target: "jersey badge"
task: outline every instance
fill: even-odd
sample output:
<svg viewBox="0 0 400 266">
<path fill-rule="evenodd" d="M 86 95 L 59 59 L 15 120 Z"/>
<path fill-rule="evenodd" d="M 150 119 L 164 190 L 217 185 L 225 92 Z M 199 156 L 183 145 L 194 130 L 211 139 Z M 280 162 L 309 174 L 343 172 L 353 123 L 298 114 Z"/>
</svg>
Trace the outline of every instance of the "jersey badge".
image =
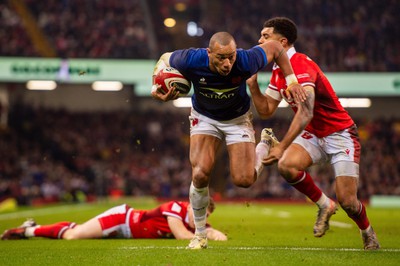
<svg viewBox="0 0 400 266">
<path fill-rule="evenodd" d="M 175 212 L 180 213 L 182 209 L 181 206 L 176 203 L 173 203 L 171 210 Z"/>
</svg>

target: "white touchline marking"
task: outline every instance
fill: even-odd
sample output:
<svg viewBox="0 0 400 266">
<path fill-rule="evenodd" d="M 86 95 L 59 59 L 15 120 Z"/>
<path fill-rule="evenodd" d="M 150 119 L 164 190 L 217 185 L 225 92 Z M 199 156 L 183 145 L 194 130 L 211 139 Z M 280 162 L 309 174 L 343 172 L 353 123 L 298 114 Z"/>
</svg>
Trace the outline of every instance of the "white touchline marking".
<svg viewBox="0 0 400 266">
<path fill-rule="evenodd" d="M 281 218 L 287 218 L 291 217 L 291 213 L 289 212 L 282 211 L 278 211 L 277 216 Z"/>
<path fill-rule="evenodd" d="M 276 212 L 271 209 L 267 208 L 264 208 L 262 211 L 263 214 L 265 215 L 272 216 L 276 216 L 282 218 L 287 218 L 291 217 L 291 213 L 286 211 L 278 211 Z"/>
<path fill-rule="evenodd" d="M 95 206 L 85 205 L 81 205 L 79 206 L 61 206 L 51 207 L 43 209 L 30 210 L 11 213 L 0 214 L 0 220 L 5 220 L 19 218 L 28 218 L 32 217 L 41 216 L 58 213 L 63 213 L 72 212 L 76 210 L 77 209 L 81 210 L 85 210 L 95 208 Z"/>
<path fill-rule="evenodd" d="M 352 248 L 321 248 L 315 247 L 317 248 L 309 247 L 224 247 L 218 246 L 220 247 L 208 247 L 208 249 L 216 249 L 239 250 L 278 250 L 301 251 L 328 251 L 351 252 L 369 252 L 371 251 L 366 251 L 362 249 Z M 182 250 L 187 248 L 185 247 L 178 247 L 164 246 L 166 247 L 158 246 L 132 246 L 128 247 L 121 247 L 118 249 L 135 250 L 141 250 L 164 249 L 171 249 Z M 400 252 L 400 249 L 381 249 L 376 252 Z"/>
<path fill-rule="evenodd" d="M 353 225 L 351 224 L 342 222 L 334 221 L 331 220 L 329 223 L 331 226 L 342 228 L 353 228 Z"/>
<path fill-rule="evenodd" d="M 266 208 L 265 207 L 262 211 L 263 214 L 268 215 L 272 215 L 273 212 L 272 209 Z"/>
</svg>

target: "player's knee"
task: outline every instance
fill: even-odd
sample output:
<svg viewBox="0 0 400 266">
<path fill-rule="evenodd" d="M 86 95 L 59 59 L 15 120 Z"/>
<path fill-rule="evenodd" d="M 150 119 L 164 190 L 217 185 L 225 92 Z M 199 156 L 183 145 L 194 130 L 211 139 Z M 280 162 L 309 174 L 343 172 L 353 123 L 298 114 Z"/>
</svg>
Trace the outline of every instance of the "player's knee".
<svg viewBox="0 0 400 266">
<path fill-rule="evenodd" d="M 285 160 L 279 160 L 278 163 L 278 170 L 281 176 L 284 177 L 285 180 L 290 183 L 295 181 L 296 176 L 298 171 L 287 163 Z"/>
<path fill-rule="evenodd" d="M 77 230 L 69 229 L 71 230 L 67 230 L 63 235 L 62 238 L 66 240 L 71 240 L 80 239 L 79 232 L 75 231 Z"/>
<path fill-rule="evenodd" d="M 252 176 L 245 176 L 241 175 L 243 176 L 234 176 L 233 179 L 234 184 L 239 187 L 247 188 L 251 186 L 255 181 L 256 179 L 254 175 Z"/>
<path fill-rule="evenodd" d="M 359 205 L 357 200 L 355 200 L 348 198 L 338 198 L 338 201 L 343 210 L 350 216 L 352 216 L 358 213 L 359 209 Z"/>
<path fill-rule="evenodd" d="M 283 174 L 289 171 L 288 170 L 289 167 L 285 160 L 281 160 L 283 159 L 279 160 L 277 166 L 278 166 L 278 170 L 280 174 Z"/>
<path fill-rule="evenodd" d="M 200 168 L 196 168 L 194 169 L 193 170 L 193 175 L 192 180 L 195 186 L 199 188 L 208 186 L 209 179 L 209 175 L 204 171 Z"/>
</svg>

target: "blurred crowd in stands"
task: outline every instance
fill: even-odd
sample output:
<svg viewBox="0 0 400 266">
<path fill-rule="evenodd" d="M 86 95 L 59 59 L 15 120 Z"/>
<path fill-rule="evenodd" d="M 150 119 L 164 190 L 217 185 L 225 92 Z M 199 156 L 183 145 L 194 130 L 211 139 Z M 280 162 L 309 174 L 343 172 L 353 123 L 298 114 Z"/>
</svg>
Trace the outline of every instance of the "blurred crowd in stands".
<svg viewBox="0 0 400 266">
<path fill-rule="evenodd" d="M 400 32 L 398 10 L 400 10 L 400 0 L 365 0 L 361 6 L 359 0 L 331 1 L 308 0 L 289 2 L 274 0 L 265 1 L 255 0 L 223 0 L 219 1 L 207 0 L 134 0 L 124 1 L 102 0 L 50 0 L 44 1 L 24 0 L 0 2 L 0 39 L 4 45 L 0 45 L 0 56 L 42 56 L 35 47 L 42 44 L 26 24 L 34 26 L 44 34 L 44 41 L 48 41 L 58 57 L 79 58 L 157 59 L 162 52 L 189 46 L 207 46 L 209 37 L 216 31 L 228 31 L 234 35 L 240 48 L 249 48 L 257 43 L 263 22 L 272 16 L 286 16 L 291 18 L 298 24 L 299 30 L 298 50 L 307 54 L 318 63 L 324 71 L 336 72 L 341 71 L 400 71 Z M 186 23 L 193 20 L 204 31 L 202 36 L 188 37 L 186 31 Z M 166 29 L 162 21 L 169 16 L 175 17 L 177 21 L 176 30 Z M 175 10 L 177 3 L 185 3 L 186 7 L 181 13 Z M 25 5 L 27 12 L 22 12 L 20 8 L 16 8 L 15 1 Z"/>
<path fill-rule="evenodd" d="M 62 201 L 73 202 L 87 201 L 105 196 L 115 197 L 124 196 L 150 196 L 166 198 L 187 198 L 189 185 L 191 180 L 191 169 L 188 157 L 189 128 L 187 114 L 151 111 L 145 113 L 124 111 L 101 113 L 80 113 L 29 107 L 22 104 L 12 108 L 9 118 L 9 127 L 0 132 L 0 200 L 10 197 L 16 198 L 20 204 L 37 204 Z M 366 200 L 373 194 L 400 195 L 400 119 L 357 120 L 363 147 L 361 165 L 360 198 Z M 220 152 L 220 161 L 213 174 L 212 195 L 218 198 L 233 199 L 267 199 L 304 200 L 304 196 L 299 194 L 280 177 L 275 166 L 265 168 L 259 180 L 250 189 L 241 189 L 232 185 L 227 161 L 226 150 Z M 329 165 L 310 168 L 317 183 L 327 194 L 334 196 L 334 177 Z M 255 127 L 258 134 L 263 127 L 273 127 L 278 137 L 283 136 L 289 124 L 289 119 L 278 118 L 264 121 L 255 119 Z"/>
<path fill-rule="evenodd" d="M 56 57 L 65 58 L 148 59 L 157 59 L 161 53 L 190 46 L 205 47 L 211 35 L 217 31 L 228 31 L 234 35 L 240 48 L 249 48 L 257 44 L 263 22 L 270 17 L 285 16 L 292 18 L 298 25 L 299 37 L 296 48 L 318 62 L 322 69 L 329 72 L 360 71 L 393 72 L 400 71 L 400 20 L 398 15 L 400 0 L 364 0 L 329 1 L 311 0 L 294 1 L 228 0 L 133 0 L 125 1 L 103 0 L 48 0 L 44 1 L 26 0 L 0 1 L 0 57 L 44 57 L 43 48 L 53 50 Z M 9 107 L 8 127 L 0 129 L 0 200 L 10 197 L 16 198 L 20 204 L 38 204 L 57 201 L 80 202 L 104 196 L 153 196 L 169 198 L 187 198 L 191 175 L 188 153 L 189 130 L 187 114 L 163 112 L 108 112 L 80 113 L 29 107 L 24 104 Z M 362 200 L 376 194 L 400 195 L 400 122 L 399 117 L 357 121 L 363 146 L 360 170 L 361 175 L 359 195 Z M 305 199 L 280 178 L 275 166 L 265 168 L 259 180 L 249 189 L 236 188 L 230 180 L 226 151 L 222 148 L 211 186 L 213 196 L 231 199 L 245 198 L 262 199 Z M 310 168 L 320 187 L 330 196 L 334 196 L 333 173 L 328 165 Z M 290 120 L 278 118 L 266 121 L 255 120 L 257 136 L 263 127 L 273 127 L 277 136 L 282 137 L 288 126 Z M 193 19 L 204 35 L 191 37 L 186 34 L 186 23 Z M 163 19 L 171 15 L 176 17 L 178 23 L 175 29 L 164 28 Z M 185 3 L 186 11 L 180 12 L 175 10 L 176 3 Z"/>
</svg>

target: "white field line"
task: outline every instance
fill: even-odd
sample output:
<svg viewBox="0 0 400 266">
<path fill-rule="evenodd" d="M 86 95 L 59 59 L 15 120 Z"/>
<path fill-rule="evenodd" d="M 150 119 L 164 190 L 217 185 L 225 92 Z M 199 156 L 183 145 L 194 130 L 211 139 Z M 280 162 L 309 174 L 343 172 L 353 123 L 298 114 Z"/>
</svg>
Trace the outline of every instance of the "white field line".
<svg viewBox="0 0 400 266">
<path fill-rule="evenodd" d="M 224 247 L 218 246 L 220 247 L 208 247 L 208 249 L 219 249 L 224 250 L 222 249 L 233 250 L 268 250 L 278 250 L 299 251 L 328 251 L 351 252 L 369 252 L 371 251 L 366 251 L 362 249 L 350 248 L 328 248 L 296 247 Z M 132 246 L 128 247 L 124 247 L 118 248 L 124 250 L 157 250 L 162 249 L 171 250 L 182 250 L 187 248 L 185 247 L 173 247 L 163 246 L 165 247 L 159 246 Z M 400 249 L 381 249 L 375 252 L 396 252 L 394 253 L 400 252 Z"/>
<path fill-rule="evenodd" d="M 264 208 L 262 211 L 262 214 L 268 216 L 275 216 L 281 218 L 290 218 L 292 216 L 290 212 L 282 211 L 273 211 L 273 210 L 268 208 Z"/>
<path fill-rule="evenodd" d="M 277 216 L 280 218 L 290 218 L 292 216 L 290 212 L 282 211 L 278 211 Z"/>
<path fill-rule="evenodd" d="M 353 224 L 346 223 L 337 221 L 332 221 L 332 219 L 329 223 L 331 227 L 332 226 L 342 228 L 353 228 Z"/>
<path fill-rule="evenodd" d="M 73 212 L 77 210 L 86 210 L 90 209 L 95 208 L 95 206 L 85 205 L 80 205 L 76 206 L 59 206 L 40 209 L 23 211 L 11 213 L 8 213 L 0 214 L 0 220 L 4 220 L 20 218 L 32 218 L 39 216 L 43 216 L 51 214 L 55 214 Z"/>
<path fill-rule="evenodd" d="M 285 219 L 293 217 L 291 216 L 293 215 L 289 212 L 283 211 L 275 211 L 269 208 L 265 208 L 262 210 L 262 214 L 268 216 L 275 216 L 281 218 L 285 218 Z M 352 224 L 336 221 L 331 220 L 330 223 L 331 226 L 341 228 L 353 228 L 353 226 Z"/>
</svg>

